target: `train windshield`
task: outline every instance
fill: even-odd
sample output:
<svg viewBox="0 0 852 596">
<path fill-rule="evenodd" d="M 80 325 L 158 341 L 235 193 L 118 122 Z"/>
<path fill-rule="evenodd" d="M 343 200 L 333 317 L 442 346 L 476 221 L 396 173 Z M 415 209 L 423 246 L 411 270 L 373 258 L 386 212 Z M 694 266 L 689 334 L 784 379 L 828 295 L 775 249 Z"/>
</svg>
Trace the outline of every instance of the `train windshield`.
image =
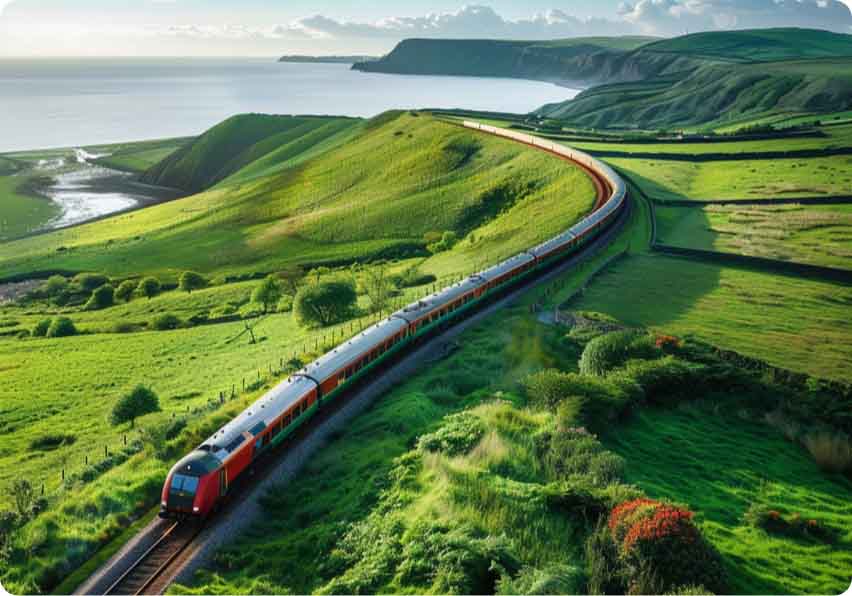
<svg viewBox="0 0 852 596">
<path fill-rule="evenodd" d="M 175 474 L 172 479 L 170 492 L 181 492 L 194 494 L 198 485 L 198 478 L 193 476 L 188 476 L 179 474 Z"/>
</svg>

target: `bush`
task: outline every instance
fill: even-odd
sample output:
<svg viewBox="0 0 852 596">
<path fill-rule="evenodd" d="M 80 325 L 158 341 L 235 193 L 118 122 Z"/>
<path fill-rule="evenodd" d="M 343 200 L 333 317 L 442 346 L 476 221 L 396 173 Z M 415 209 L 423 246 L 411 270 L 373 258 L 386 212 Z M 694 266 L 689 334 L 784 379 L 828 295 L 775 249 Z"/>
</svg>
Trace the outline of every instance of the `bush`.
<svg viewBox="0 0 852 596">
<path fill-rule="evenodd" d="M 252 302 L 262 306 L 264 315 L 278 303 L 282 296 L 282 291 L 277 277 L 273 275 L 268 275 L 252 293 Z"/>
<path fill-rule="evenodd" d="M 764 530 L 768 533 L 796 538 L 810 538 L 826 543 L 832 543 L 836 538 L 832 529 L 822 524 L 817 519 L 806 519 L 795 513 L 786 517 L 779 511 L 760 505 L 752 504 L 742 517 L 748 525 Z"/>
<path fill-rule="evenodd" d="M 180 328 L 183 323 L 179 317 L 171 313 L 162 313 L 154 318 L 151 322 L 151 327 L 156 330 L 161 331 L 172 330 Z"/>
<path fill-rule="evenodd" d="M 685 396 L 695 395 L 704 381 L 702 373 L 703 367 L 681 361 L 670 355 L 662 359 L 653 361 L 636 360 L 628 362 L 624 370 L 615 374 L 613 380 L 617 379 L 623 382 L 634 382 L 643 389 L 645 397 L 649 402 L 659 405 L 673 405 Z"/>
<path fill-rule="evenodd" d="M 594 338 L 587 344 L 582 354 L 579 364 L 580 372 L 587 375 L 602 376 L 609 371 L 622 365 L 630 358 L 652 358 L 659 355 L 659 350 L 655 347 L 653 338 L 649 335 L 630 330 L 613 332 Z"/>
<path fill-rule="evenodd" d="M 110 307 L 114 304 L 114 289 L 108 285 L 104 285 L 93 291 L 91 296 L 85 305 L 83 310 L 98 310 Z"/>
<path fill-rule="evenodd" d="M 186 271 L 180 276 L 179 283 L 179 289 L 188 293 L 204 288 L 208 282 L 201 274 L 190 271 Z"/>
<path fill-rule="evenodd" d="M 693 521 L 693 512 L 682 508 L 645 498 L 641 498 L 619 504 L 610 513 L 607 525 L 629 582 L 647 586 L 652 585 L 655 591 L 668 591 L 681 586 L 698 583 L 716 592 L 723 591 L 725 587 L 724 572 L 719 555 L 703 537 Z"/>
<path fill-rule="evenodd" d="M 137 324 L 129 322 L 124 321 L 120 321 L 115 323 L 112 327 L 112 332 L 118 334 L 133 333 L 141 330 L 141 326 Z"/>
<path fill-rule="evenodd" d="M 43 319 L 36 324 L 32 331 L 32 337 L 45 337 L 47 334 L 52 321 L 51 319 Z"/>
<path fill-rule="evenodd" d="M 585 590 L 583 574 L 581 570 L 574 566 L 554 564 L 542 569 L 531 567 L 524 567 L 515 577 L 504 576 L 498 581 L 496 594 L 501 595 L 528 594 L 532 595 L 543 594 L 582 594 Z"/>
<path fill-rule="evenodd" d="M 155 393 L 150 389 L 142 385 L 139 385 L 129 393 L 121 397 L 113 409 L 110 420 L 113 425 L 118 425 L 129 421 L 132 428 L 135 424 L 135 419 L 146 414 L 160 411 L 159 399 Z"/>
<path fill-rule="evenodd" d="M 83 273 L 75 276 L 74 281 L 81 289 L 90 292 L 108 283 L 108 279 L 105 275 L 93 273 Z"/>
<path fill-rule="evenodd" d="M 294 300 L 292 295 L 284 295 L 279 301 L 277 307 L 277 312 L 291 312 L 293 309 Z"/>
<path fill-rule="evenodd" d="M 73 336 L 77 334 L 77 330 L 72 320 L 66 317 L 59 317 L 54 319 L 53 319 L 47 331 L 46 336 L 49 338 L 57 338 Z"/>
<path fill-rule="evenodd" d="M 418 441 L 418 449 L 428 452 L 439 452 L 449 456 L 461 455 L 470 451 L 480 440 L 484 433 L 484 428 L 480 419 L 471 413 L 462 412 L 447 416 L 437 431 L 421 436 Z"/>
<path fill-rule="evenodd" d="M 115 298 L 123 301 L 128 302 L 132 299 L 133 295 L 139 285 L 131 280 L 124 280 L 115 291 Z"/>
<path fill-rule="evenodd" d="M 445 231 L 442 235 L 440 240 L 427 245 L 427 249 L 432 253 L 435 254 L 446 251 L 452 248 L 457 241 L 457 235 L 451 231 Z"/>
<path fill-rule="evenodd" d="M 150 300 L 161 292 L 162 287 L 160 281 L 154 277 L 146 277 L 140 281 L 137 288 L 140 294 L 146 297 Z"/>
<path fill-rule="evenodd" d="M 327 326 L 345 320 L 353 313 L 357 302 L 357 294 L 353 283 L 348 280 L 333 280 L 302 287 L 297 294 L 294 304 L 295 313 L 301 324 Z"/>
<path fill-rule="evenodd" d="M 46 281 L 42 288 L 44 294 L 49 297 L 57 297 L 68 289 L 69 283 L 67 279 L 60 275 L 53 275 Z"/>
</svg>

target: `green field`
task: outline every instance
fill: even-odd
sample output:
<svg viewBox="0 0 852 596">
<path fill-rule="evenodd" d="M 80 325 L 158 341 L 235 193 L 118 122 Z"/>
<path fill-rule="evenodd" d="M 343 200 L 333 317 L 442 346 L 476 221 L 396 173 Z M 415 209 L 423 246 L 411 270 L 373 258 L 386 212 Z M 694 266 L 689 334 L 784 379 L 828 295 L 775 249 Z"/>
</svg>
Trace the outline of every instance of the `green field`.
<svg viewBox="0 0 852 596">
<path fill-rule="evenodd" d="M 755 206 L 711 205 L 702 208 L 684 207 L 657 207 L 658 241 L 664 244 L 692 248 L 730 252 L 795 262 L 852 269 L 852 252 L 849 247 L 852 240 L 852 205 L 761 205 Z"/>
<path fill-rule="evenodd" d="M 59 208 L 47 198 L 36 195 L 35 191 L 28 188 L 29 176 L 19 174 L 17 175 L 0 175 L 0 241 L 22 235 L 39 228 L 59 214 Z"/>
<path fill-rule="evenodd" d="M 847 314 L 852 300 L 852 288 L 846 286 L 657 255 L 639 255 L 620 261 L 600 276 L 570 308 L 604 312 L 632 325 L 643 325 L 677 334 L 691 334 L 716 345 L 762 359 L 780 367 L 849 382 L 852 378 L 848 364 L 852 358 L 852 328 Z"/>
<path fill-rule="evenodd" d="M 116 275 L 154 271 L 167 277 L 187 268 L 220 275 L 247 271 L 270 271 L 289 263 L 337 263 L 390 254 L 424 254 L 424 234 L 454 231 L 462 240 L 453 252 L 436 256 L 434 268 L 444 275 L 451 269 L 470 271 L 470 259 L 491 260 L 514 253 L 560 231 L 592 206 L 594 188 L 584 173 L 544 154 L 527 150 L 513 142 L 484 136 L 423 116 L 393 114 L 367 124 L 360 135 L 290 168 L 290 159 L 246 182 L 238 175 L 201 194 L 32 240 L 10 243 L 0 247 L 0 276 L 56 269 L 101 271 Z"/>
<path fill-rule="evenodd" d="M 194 138 L 177 138 L 169 139 L 107 145 L 88 148 L 90 152 L 98 154 L 107 153 L 107 156 L 96 159 L 95 163 L 107 167 L 136 174 L 144 172 L 164 159 L 186 144 L 192 142 Z"/>
<path fill-rule="evenodd" d="M 761 593 L 771 594 L 794 593 L 822 594 L 839 593 L 848 588 L 849 570 L 852 566 L 852 509 L 849 504 L 850 481 L 839 475 L 827 476 L 819 472 L 803 449 L 786 441 L 777 431 L 760 422 L 708 404 L 701 407 L 687 406 L 671 411 L 645 411 L 624 427 L 615 429 L 604 437 L 604 443 L 626 459 L 627 480 L 638 485 L 652 497 L 665 498 L 684 503 L 700 513 L 702 529 L 727 560 L 732 582 L 732 593 L 748 594 Z M 798 514 L 835 530 L 838 537 L 835 545 L 774 535 L 748 525 L 742 517 L 751 505 L 758 505 L 790 515 Z"/>
<path fill-rule="evenodd" d="M 691 200 L 766 198 L 791 198 L 815 196 L 848 195 L 852 184 L 852 156 L 834 156 L 832 157 L 765 160 L 716 161 L 696 163 L 639 159 L 611 159 L 607 160 L 628 175 L 649 196 L 660 199 Z"/>
</svg>

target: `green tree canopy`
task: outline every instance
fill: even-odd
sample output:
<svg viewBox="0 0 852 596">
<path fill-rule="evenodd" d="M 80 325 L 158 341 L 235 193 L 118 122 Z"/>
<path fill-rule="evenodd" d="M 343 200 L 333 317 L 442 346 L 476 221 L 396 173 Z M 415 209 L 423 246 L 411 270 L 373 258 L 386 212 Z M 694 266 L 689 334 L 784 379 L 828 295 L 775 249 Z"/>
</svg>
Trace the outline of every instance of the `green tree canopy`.
<svg viewBox="0 0 852 596">
<path fill-rule="evenodd" d="M 43 287 L 43 291 L 47 296 L 54 297 L 67 290 L 69 284 L 67 279 L 60 275 L 53 275 L 46 281 Z"/>
<path fill-rule="evenodd" d="M 268 275 L 252 293 L 252 301 L 258 304 L 262 305 L 264 314 L 275 307 L 282 296 L 282 292 L 277 278 L 273 275 Z"/>
<path fill-rule="evenodd" d="M 294 305 L 294 310 L 299 321 L 305 325 L 315 325 L 326 326 L 346 319 L 355 308 L 357 300 L 357 294 L 353 283 L 348 280 L 333 280 L 317 284 L 305 286 L 299 290 Z"/>
<path fill-rule="evenodd" d="M 139 385 L 129 393 L 120 398 L 114 407 L 110 418 L 112 425 L 118 425 L 126 422 L 130 422 L 133 428 L 136 418 L 149 413 L 160 411 L 159 399 L 155 393 L 150 389 L 142 385 Z"/>
<path fill-rule="evenodd" d="M 84 273 L 77 275 L 74 279 L 75 283 L 80 286 L 83 290 L 92 291 L 105 284 L 109 281 L 105 275 L 94 273 Z"/>
<path fill-rule="evenodd" d="M 98 310 L 110 307 L 114 304 L 115 291 L 110 285 L 103 285 L 93 291 L 90 298 L 84 307 L 85 310 Z"/>
<path fill-rule="evenodd" d="M 50 338 L 69 337 L 77 334 L 77 330 L 72 320 L 66 317 L 60 317 L 53 319 L 47 331 L 46 336 Z"/>
<path fill-rule="evenodd" d="M 139 284 L 131 280 L 126 280 L 119 285 L 115 292 L 115 297 L 123 301 L 127 302 L 131 300 L 133 295 L 137 288 Z"/>
<path fill-rule="evenodd" d="M 190 293 L 195 290 L 203 289 L 207 284 L 207 280 L 199 273 L 190 271 L 186 271 L 181 276 L 179 282 L 179 288 L 183 291 Z"/>
<path fill-rule="evenodd" d="M 156 277 L 147 277 L 139 282 L 138 288 L 139 292 L 150 300 L 152 298 L 159 294 L 161 290 L 161 283 Z"/>
</svg>

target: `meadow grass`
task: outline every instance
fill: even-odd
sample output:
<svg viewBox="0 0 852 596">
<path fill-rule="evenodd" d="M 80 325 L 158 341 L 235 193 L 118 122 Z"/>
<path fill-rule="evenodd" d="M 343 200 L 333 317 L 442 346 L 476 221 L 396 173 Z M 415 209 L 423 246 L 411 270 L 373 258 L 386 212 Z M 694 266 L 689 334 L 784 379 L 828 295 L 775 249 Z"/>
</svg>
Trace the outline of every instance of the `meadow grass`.
<svg viewBox="0 0 852 596">
<path fill-rule="evenodd" d="M 664 244 L 708 250 L 715 250 L 783 260 L 850 269 L 852 265 L 852 251 L 849 247 L 852 240 L 852 205 L 762 205 L 756 206 L 712 205 L 702 208 L 674 207 L 657 207 L 658 241 Z"/>
<path fill-rule="evenodd" d="M 34 192 L 26 189 L 30 177 L 22 174 L 14 175 L 0 175 L 0 241 L 22 235 L 41 227 L 60 214 L 60 209 L 56 204 L 44 197 L 36 196 Z"/>
<path fill-rule="evenodd" d="M 422 250 L 425 233 L 453 230 L 463 239 L 454 253 L 442 255 L 436 268 L 446 271 L 448 258 L 460 268 L 472 254 L 502 256 L 529 246 L 531 238 L 551 237 L 591 208 L 595 192 L 584 172 L 560 160 L 504 140 L 483 136 L 427 117 L 404 114 L 370 128 L 350 142 L 295 166 L 246 182 L 219 185 L 201 194 L 42 237 L 0 246 L 0 276 L 49 269 L 94 270 L 117 274 L 152 272 L 171 275 L 184 268 L 203 272 L 268 271 L 292 263 L 346 262 L 393 251 Z"/>
<path fill-rule="evenodd" d="M 626 459 L 626 479 L 641 487 L 651 497 L 682 502 L 698 513 L 700 528 L 724 557 L 731 582 L 731 593 L 773 594 L 794 593 L 839 593 L 848 588 L 849 570 L 852 566 L 852 509 L 849 504 L 850 481 L 840 475 L 826 475 L 820 472 L 803 448 L 787 441 L 773 428 L 708 403 L 704 406 L 688 406 L 673 410 L 647 410 L 604 436 L 603 443 Z M 774 535 L 746 523 L 743 516 L 751 506 L 760 506 L 789 515 L 799 513 L 803 519 L 813 519 L 836 532 L 836 544 Z"/>
<path fill-rule="evenodd" d="M 639 159 L 608 159 L 607 161 L 620 168 L 651 197 L 662 199 L 694 200 L 752 198 L 790 198 L 826 195 L 848 195 L 852 184 L 852 155 L 816 158 L 761 160 L 717 161 L 696 163 Z"/>
<path fill-rule="evenodd" d="M 762 359 L 774 365 L 826 378 L 848 381 L 852 380 L 848 364 L 852 355 L 852 332 L 847 314 L 852 300 L 852 288 L 842 285 L 658 255 L 635 255 L 617 262 L 599 277 L 569 308 L 603 312 L 632 325 L 645 326 L 675 334 L 691 334 L 716 345 Z"/>
</svg>

